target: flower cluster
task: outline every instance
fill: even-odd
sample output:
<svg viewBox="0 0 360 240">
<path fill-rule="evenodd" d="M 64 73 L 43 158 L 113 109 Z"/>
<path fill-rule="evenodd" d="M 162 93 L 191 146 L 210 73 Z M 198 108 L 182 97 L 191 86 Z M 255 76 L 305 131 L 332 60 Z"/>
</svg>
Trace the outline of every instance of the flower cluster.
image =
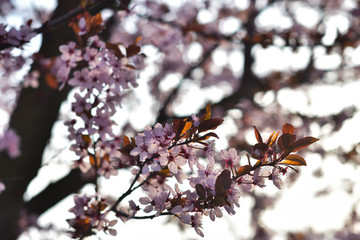
<svg viewBox="0 0 360 240">
<path fill-rule="evenodd" d="M 111 119 L 115 112 L 115 108 L 120 104 L 125 90 L 136 86 L 136 69 L 142 68 L 142 64 L 138 37 L 131 45 L 115 44 L 102 41 L 95 34 L 102 29 L 100 15 L 92 16 L 86 13 L 78 16 L 71 25 L 77 35 L 78 43 L 72 42 L 59 47 L 61 55 L 55 62 L 53 73 L 61 83 L 60 90 L 67 84 L 78 88 L 72 103 L 72 110 L 77 117 L 66 122 L 69 132 L 69 137 L 74 143 L 71 148 L 79 159 L 73 164 L 84 172 L 92 173 L 96 177 L 103 176 L 107 178 L 117 174 L 120 168 L 131 168 L 133 180 L 128 189 L 114 202 L 96 195 L 92 196 L 74 196 L 75 206 L 69 210 L 76 216 L 68 220 L 70 225 L 75 230 L 71 233 L 74 238 L 88 236 L 99 230 L 116 234 L 111 227 L 116 223 L 107 219 L 108 213 L 112 212 L 122 220 L 152 218 L 163 215 L 173 215 L 182 222 L 193 227 L 198 235 L 203 236 L 201 220 L 203 216 L 208 216 L 213 220 L 223 216 L 223 210 L 231 215 L 235 214 L 235 207 L 239 207 L 240 194 L 242 190 L 251 190 L 257 186 L 265 187 L 265 179 L 272 180 L 276 187 L 281 188 L 283 175 L 294 166 L 306 165 L 305 159 L 296 154 L 291 154 L 315 142 L 316 138 L 309 137 L 296 140 L 293 125 L 284 124 L 281 137 L 278 133 L 272 133 L 267 142 L 263 141 L 259 131 L 254 127 L 258 143 L 254 145 L 251 157 L 257 161 L 253 164 L 248 154 L 248 164 L 241 165 L 240 157 L 234 147 L 217 154 L 214 149 L 214 138 L 219 138 L 213 130 L 223 123 L 223 119 L 211 117 L 210 104 L 206 108 L 206 112 L 201 116 L 193 116 L 183 119 L 175 119 L 172 123 L 160 124 L 145 127 L 144 131 L 131 138 L 114 134 L 111 127 L 114 123 Z M 130 200 L 128 207 L 121 202 L 139 187 L 145 192 L 145 196 L 140 197 L 137 202 Z M 184 183 L 189 183 L 190 189 L 181 189 Z M 176 179 L 175 187 L 171 186 L 170 179 Z M 169 39 L 177 34 L 164 31 L 164 34 L 170 34 Z M 158 43 L 163 47 L 167 43 Z M 95 189 L 99 193 L 99 185 Z M 142 211 L 144 215 L 139 215 Z"/>
<path fill-rule="evenodd" d="M 235 149 L 223 150 L 217 155 L 213 149 L 214 141 L 205 141 L 218 136 L 212 130 L 217 128 L 224 120 L 217 118 L 211 118 L 210 105 L 203 116 L 175 120 L 172 124 L 167 123 L 163 125 L 158 123 L 153 127 L 147 126 L 144 131 L 133 138 L 124 137 L 122 146 L 119 150 L 122 156 L 126 156 L 126 164 L 133 167 L 134 179 L 130 187 L 107 211 L 112 211 L 124 221 L 129 219 L 144 218 L 151 218 L 163 215 L 172 215 L 176 217 L 182 222 L 193 227 L 199 235 L 203 237 L 201 220 L 203 216 L 209 216 L 213 221 L 218 217 L 223 217 L 223 209 L 230 215 L 236 214 L 235 207 L 239 207 L 240 192 L 244 190 L 253 190 L 256 186 L 265 187 L 265 179 L 272 180 L 275 186 L 279 188 L 282 186 L 282 176 L 286 173 L 287 169 L 306 164 L 303 158 L 295 154 L 289 154 L 310 145 L 318 139 L 309 137 L 296 140 L 293 127 L 289 124 L 284 124 L 283 133 L 279 138 L 279 133 L 274 132 L 266 143 L 263 142 L 259 132 L 255 127 L 255 134 L 259 142 L 253 146 L 254 151 L 252 155 L 257 161 L 252 165 L 248 155 L 248 165 L 240 165 L 240 157 Z M 128 209 L 119 203 L 138 188 L 142 188 L 148 194 L 138 199 L 139 205 L 130 200 Z M 189 183 L 191 189 L 181 189 L 178 184 Z M 177 182 L 174 187 L 170 186 L 168 181 L 174 177 Z M 148 215 L 142 216 L 137 216 L 141 210 Z M 259 151 L 266 145 L 265 153 Z M 185 169 L 190 168 L 190 175 Z"/>
<path fill-rule="evenodd" d="M 77 216 L 73 219 L 68 219 L 68 222 L 71 227 L 75 229 L 75 231 L 71 233 L 73 238 L 83 237 L 92 235 L 94 233 L 92 229 L 94 228 L 98 230 L 101 230 L 112 235 L 116 235 L 117 231 L 111 227 L 116 224 L 117 220 L 108 221 L 106 218 L 107 212 L 103 212 L 107 205 L 102 198 L 97 201 L 97 196 L 89 196 L 85 195 L 81 197 L 75 195 L 74 198 L 75 206 L 68 211 L 75 214 Z"/>
<path fill-rule="evenodd" d="M 14 85 L 11 77 L 17 76 L 13 74 L 24 68 L 25 63 L 27 62 L 27 58 L 23 56 L 21 51 L 12 51 L 16 48 L 22 50 L 22 46 L 30 41 L 36 34 L 31 28 L 31 19 L 26 24 L 21 26 L 19 30 L 12 28 L 9 30 L 7 26 L 1 23 L 0 24 L 0 77 L 4 80 L 0 82 L 0 94 L 4 95 L 11 91 L 15 91 L 18 89 Z M 10 104 L 10 106 L 5 106 L 11 111 L 14 104 Z M 2 4 L 0 1 L 0 13 L 1 11 Z"/>
<path fill-rule="evenodd" d="M 0 49 L 2 50 L 6 48 L 13 47 L 20 47 L 25 43 L 29 42 L 32 38 L 36 36 L 36 33 L 32 31 L 31 26 L 30 28 L 31 24 L 31 20 L 26 23 L 26 25 L 22 25 L 19 30 L 12 28 L 8 31 L 6 29 L 7 26 L 3 24 L 0 24 Z"/>
<path fill-rule="evenodd" d="M 143 55 L 139 54 L 141 48 L 137 45 L 141 38 L 136 39 L 134 43 L 126 47 L 124 52 L 120 51 L 120 44 L 116 44 L 102 41 L 96 34 L 101 30 L 102 19 L 100 15 L 91 16 L 86 12 L 78 16 L 71 25 L 78 37 L 78 42 L 70 42 L 58 48 L 61 53 L 60 57 L 55 60 L 50 73 L 61 83 L 60 90 L 64 88 L 66 84 L 79 90 L 74 95 L 71 110 L 77 116 L 65 122 L 69 132 L 69 139 L 75 141 L 71 148 L 80 158 L 75 162 L 75 166 L 79 166 L 83 171 L 94 170 L 90 166 L 96 166 L 96 174 L 107 176 L 118 174 L 113 169 L 123 165 L 118 162 L 113 162 L 109 159 L 120 156 L 114 150 L 119 147 L 119 140 L 113 132 L 114 121 L 111 119 L 116 112 L 116 108 L 120 106 L 126 91 L 132 87 L 137 87 L 136 79 L 137 75 L 136 71 L 143 68 Z M 96 153 L 92 150 L 96 149 Z"/>
</svg>

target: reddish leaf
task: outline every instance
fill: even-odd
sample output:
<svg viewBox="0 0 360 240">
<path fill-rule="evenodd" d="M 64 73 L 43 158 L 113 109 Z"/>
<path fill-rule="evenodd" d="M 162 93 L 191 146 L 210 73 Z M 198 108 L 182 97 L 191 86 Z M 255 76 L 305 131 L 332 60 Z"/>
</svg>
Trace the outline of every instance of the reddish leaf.
<svg viewBox="0 0 360 240">
<path fill-rule="evenodd" d="M 182 131 L 185 126 L 185 121 L 181 119 L 175 119 L 173 122 L 172 127 L 173 125 L 173 129 L 177 137 L 177 138 L 181 135 Z"/>
<path fill-rule="evenodd" d="M 306 167 L 306 162 L 304 158 L 300 156 L 295 154 L 291 154 L 286 157 L 285 158 L 282 162 L 279 163 L 282 164 L 298 166 L 305 165 Z"/>
<path fill-rule="evenodd" d="M 130 64 L 126 64 L 125 66 L 131 70 L 136 70 L 136 67 Z"/>
<path fill-rule="evenodd" d="M 224 196 L 219 195 L 215 196 L 215 197 L 213 201 L 213 204 L 216 206 L 224 206 L 226 203 Z"/>
<path fill-rule="evenodd" d="M 195 140 L 198 141 L 204 141 L 210 138 L 210 137 L 214 137 L 219 139 L 219 138 L 216 133 L 212 132 L 208 133 L 202 136 L 200 136 Z"/>
<path fill-rule="evenodd" d="M 94 156 L 95 155 L 89 155 L 89 160 L 91 164 L 91 165 L 95 167 L 95 158 L 96 160 L 96 167 L 100 167 L 100 159 L 99 158 Z"/>
<path fill-rule="evenodd" d="M 252 167 L 251 165 L 247 165 L 240 167 L 237 171 L 237 176 L 235 177 L 239 177 L 249 173 L 251 171 Z"/>
<path fill-rule="evenodd" d="M 203 185 L 201 184 L 197 184 L 196 183 L 195 188 L 200 200 L 205 200 L 206 198 L 206 191 Z"/>
<path fill-rule="evenodd" d="M 282 130 L 283 134 L 287 133 L 290 134 L 294 134 L 294 127 L 290 124 L 286 123 L 285 125 L 284 123 Z"/>
<path fill-rule="evenodd" d="M 231 174 L 229 170 L 225 169 L 226 170 L 223 170 L 217 178 L 215 184 L 215 197 L 213 202 L 215 206 L 222 206 L 226 204 L 230 205 L 231 204 L 227 201 L 228 191 L 230 189 L 231 185 Z"/>
<path fill-rule="evenodd" d="M 222 195 L 226 194 L 227 190 L 231 187 L 231 174 L 229 170 L 228 169 L 224 169 L 219 175 L 216 180 L 215 185 L 215 191 L 216 195 Z"/>
<path fill-rule="evenodd" d="M 252 155 L 253 158 L 259 159 L 263 157 L 265 153 L 268 149 L 268 145 L 264 143 L 258 143 L 253 146 L 253 151 L 254 151 Z"/>
<path fill-rule="evenodd" d="M 46 73 L 45 75 L 45 79 L 48 86 L 53 89 L 58 89 L 58 82 L 54 75 L 50 74 L 51 73 Z"/>
<path fill-rule="evenodd" d="M 275 130 L 269 137 L 267 143 L 268 147 L 271 147 L 275 142 L 279 134 L 279 133 L 278 131 L 275 135 Z"/>
<path fill-rule="evenodd" d="M 130 139 L 125 135 L 124 134 L 123 143 L 124 148 L 125 147 L 131 144 Z"/>
<path fill-rule="evenodd" d="M 90 135 L 81 135 L 82 140 L 85 142 L 86 146 L 90 146 L 89 145 L 91 141 L 90 137 L 88 136 Z"/>
<path fill-rule="evenodd" d="M 115 55 L 116 56 L 120 59 L 124 57 L 125 57 L 123 53 L 121 51 L 118 44 L 114 44 L 112 43 L 106 42 L 106 47 L 111 50 L 112 50 Z"/>
<path fill-rule="evenodd" d="M 294 149 L 291 151 L 295 152 L 306 147 L 315 142 L 319 140 L 319 139 L 312 137 L 303 137 L 305 138 L 298 139 L 292 146 Z"/>
<path fill-rule="evenodd" d="M 206 112 L 204 120 L 212 119 L 211 118 L 211 108 L 210 104 L 207 104 L 206 108 Z"/>
<path fill-rule="evenodd" d="M 212 130 L 216 129 L 219 125 L 221 125 L 224 120 L 220 118 L 212 118 L 214 119 L 209 119 L 201 121 L 198 127 L 198 131 L 200 132 L 209 131 L 207 130 Z"/>
<path fill-rule="evenodd" d="M 140 46 L 134 45 L 129 45 L 126 49 L 126 54 L 127 52 L 126 56 L 129 57 L 136 55 L 140 52 L 141 49 Z"/>
<path fill-rule="evenodd" d="M 102 25 L 103 19 L 102 21 L 101 13 L 97 13 L 96 15 L 90 18 L 90 22 L 88 23 L 87 21 L 87 26 L 89 30 L 89 35 L 92 36 L 97 34 L 102 30 L 105 28 Z"/>
<path fill-rule="evenodd" d="M 140 36 L 136 38 L 133 44 L 135 45 L 139 43 L 139 41 L 143 38 Z"/>
<path fill-rule="evenodd" d="M 192 126 L 192 122 L 186 122 L 184 127 L 181 132 L 181 137 L 186 138 L 187 138 L 191 135 L 189 131 Z"/>
<path fill-rule="evenodd" d="M 296 136 L 288 133 L 286 133 L 284 134 L 279 137 L 277 142 L 279 147 L 282 150 L 280 151 L 284 151 L 284 150 L 289 148 L 295 141 L 296 140 Z"/>
<path fill-rule="evenodd" d="M 263 141 L 260 133 L 258 129 L 254 126 L 253 126 L 255 133 L 256 138 L 258 142 L 259 143 L 263 143 Z"/>
</svg>

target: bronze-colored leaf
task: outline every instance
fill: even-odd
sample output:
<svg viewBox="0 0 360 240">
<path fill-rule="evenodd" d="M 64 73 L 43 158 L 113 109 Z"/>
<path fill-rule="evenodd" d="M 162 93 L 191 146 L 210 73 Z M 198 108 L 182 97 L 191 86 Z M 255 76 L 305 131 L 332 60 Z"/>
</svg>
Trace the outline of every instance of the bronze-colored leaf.
<svg viewBox="0 0 360 240">
<path fill-rule="evenodd" d="M 127 52 L 126 56 L 129 57 L 137 55 L 140 52 L 141 48 L 141 47 L 137 45 L 129 45 L 126 49 L 126 54 Z"/>
<path fill-rule="evenodd" d="M 136 38 L 133 44 L 136 45 L 137 45 L 142 38 L 142 36 L 140 36 Z"/>
<path fill-rule="evenodd" d="M 106 45 L 107 49 L 108 49 L 112 50 L 116 57 L 118 57 L 120 59 L 125 57 L 123 53 L 121 51 L 119 47 L 120 44 L 115 44 L 107 42 L 106 41 Z"/>
<path fill-rule="evenodd" d="M 284 150 L 289 148 L 295 141 L 296 140 L 296 136 L 289 133 L 286 133 L 284 134 L 279 137 L 277 142 L 279 147 L 282 150 L 280 151 L 284 151 Z"/>
<path fill-rule="evenodd" d="M 219 138 L 217 134 L 213 132 L 209 132 L 211 133 L 208 133 L 202 136 L 200 136 L 195 140 L 199 142 L 201 141 L 204 141 L 210 138 L 210 137 L 214 137 L 219 139 Z"/>
<path fill-rule="evenodd" d="M 215 197 L 213 201 L 213 204 L 216 206 L 224 206 L 226 203 L 224 196 L 220 195 L 219 195 L 215 196 Z"/>
<path fill-rule="evenodd" d="M 263 141 L 260 133 L 258 129 L 254 126 L 253 127 L 255 132 L 255 136 L 258 142 L 259 143 L 263 143 Z"/>
<path fill-rule="evenodd" d="M 55 89 L 55 90 L 58 89 L 59 85 L 57 80 L 55 76 L 49 73 L 46 73 L 45 75 L 45 79 L 47 84 L 50 88 Z"/>
<path fill-rule="evenodd" d="M 180 136 L 183 138 L 187 138 L 191 136 L 191 132 L 189 131 L 193 125 L 191 121 L 187 121 L 189 122 L 185 122 L 185 124 L 183 128 Z"/>
<path fill-rule="evenodd" d="M 97 13 L 96 15 L 90 18 L 90 23 L 87 23 L 88 26 L 89 24 L 89 35 L 92 36 L 97 34 L 105 28 L 102 25 L 103 19 L 102 21 L 101 13 Z"/>
<path fill-rule="evenodd" d="M 306 137 L 299 139 L 296 141 L 295 142 L 292 147 L 293 147 L 293 150 L 291 151 L 295 152 L 306 147 L 315 142 L 319 140 L 319 139 L 312 137 Z"/>
<path fill-rule="evenodd" d="M 258 143 L 253 146 L 253 152 L 252 156 L 253 158 L 258 159 L 262 158 L 265 154 L 265 153 L 268 149 L 268 145 L 264 143 Z"/>
<path fill-rule="evenodd" d="M 197 184 L 196 183 L 195 188 L 200 200 L 205 200 L 206 198 L 206 191 L 203 185 L 201 184 Z"/>
<path fill-rule="evenodd" d="M 182 119 L 175 119 L 173 122 L 172 126 L 174 131 L 176 135 L 176 136 L 180 136 L 185 125 L 185 121 Z"/>
<path fill-rule="evenodd" d="M 291 154 L 287 156 L 286 156 L 284 160 L 281 162 L 279 163 L 282 164 L 289 165 L 300 166 L 305 165 L 306 167 L 306 162 L 304 158 L 296 154 Z"/>
<path fill-rule="evenodd" d="M 90 146 L 89 145 L 91 142 L 90 136 L 88 135 L 86 135 L 82 134 L 81 137 L 84 142 L 86 145 L 86 146 Z"/>
<path fill-rule="evenodd" d="M 276 134 L 275 130 L 269 137 L 267 143 L 268 147 L 271 147 L 275 142 L 280 132 L 277 132 Z"/>
<path fill-rule="evenodd" d="M 123 140 L 123 145 L 124 147 L 130 145 L 131 143 L 129 137 L 128 138 L 125 134 Z"/>
<path fill-rule="evenodd" d="M 287 133 L 292 135 L 293 133 L 294 135 L 294 130 L 295 130 L 293 126 L 291 124 L 287 123 L 285 125 L 284 123 L 282 130 L 283 134 Z"/>
<path fill-rule="evenodd" d="M 212 119 L 211 118 L 211 105 L 209 104 L 207 104 L 206 108 L 206 112 L 204 120 Z"/>
<path fill-rule="evenodd" d="M 215 185 L 215 195 L 224 195 L 231 186 L 231 173 L 228 169 L 224 169 L 219 175 L 216 180 Z"/>
<path fill-rule="evenodd" d="M 239 177 L 247 174 L 251 171 L 252 167 L 251 165 L 244 165 L 246 166 L 241 166 L 237 171 L 237 176 L 235 177 Z"/>
<path fill-rule="evenodd" d="M 221 118 L 211 118 L 213 119 L 209 119 L 201 121 L 198 127 L 198 131 L 201 132 L 207 131 L 209 130 L 213 130 L 217 128 L 218 126 L 222 124 L 224 120 Z"/>
</svg>

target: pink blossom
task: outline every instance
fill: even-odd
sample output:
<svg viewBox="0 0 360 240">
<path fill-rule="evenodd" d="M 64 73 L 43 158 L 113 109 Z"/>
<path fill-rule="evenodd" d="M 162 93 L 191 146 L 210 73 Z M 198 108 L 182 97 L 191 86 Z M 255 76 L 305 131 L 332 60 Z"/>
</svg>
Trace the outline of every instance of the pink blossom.
<svg viewBox="0 0 360 240">
<path fill-rule="evenodd" d="M 4 183 L 0 181 L 0 195 L 4 190 L 5 192 L 6 187 Z"/>
<path fill-rule="evenodd" d="M 191 226 L 195 228 L 196 233 L 202 237 L 204 237 L 204 235 L 202 231 L 201 232 L 202 224 L 202 215 L 199 213 L 195 213 L 191 218 Z"/>
<path fill-rule="evenodd" d="M 61 45 L 59 48 L 59 49 L 62 54 L 60 57 L 61 60 L 65 62 L 68 61 L 73 62 L 77 62 L 82 60 L 82 51 L 76 48 L 76 43 L 72 41 L 71 41 L 66 45 Z"/>
<path fill-rule="evenodd" d="M 98 174 L 103 176 L 107 179 L 111 178 L 109 177 L 112 176 L 116 176 L 118 175 L 118 171 L 114 168 L 114 165 L 110 162 L 106 160 L 103 160 L 99 169 L 98 170 Z"/>
<path fill-rule="evenodd" d="M 287 169 L 285 168 L 283 168 L 277 165 L 276 164 L 273 168 L 271 175 L 271 179 L 272 179 L 274 185 L 279 189 L 281 189 L 283 187 L 284 183 L 282 179 L 282 176 L 286 173 Z"/>
<path fill-rule="evenodd" d="M 85 53 L 83 57 L 85 61 L 89 64 L 89 68 L 94 68 L 100 64 L 102 58 L 102 54 L 96 49 L 95 48 L 91 48 L 87 47 Z"/>
<path fill-rule="evenodd" d="M 140 156 L 140 161 L 143 162 L 148 158 L 152 158 L 152 154 L 156 153 L 158 150 L 158 146 L 155 141 L 155 139 L 147 138 L 145 133 L 139 133 L 135 138 L 135 140 L 137 147 L 136 147 L 129 153 L 133 156 Z"/>
<path fill-rule="evenodd" d="M 69 79 L 68 84 L 71 86 L 78 86 L 80 89 L 80 91 L 84 91 L 86 89 L 90 88 L 89 79 L 89 70 L 86 68 L 84 68 L 80 70 L 82 71 L 75 71 L 73 74 L 73 78 Z"/>
<path fill-rule="evenodd" d="M 147 205 L 144 210 L 144 212 L 148 213 L 154 210 L 157 212 L 156 215 L 160 215 L 160 213 L 166 209 L 166 202 L 170 194 L 163 191 L 159 193 L 151 198 L 145 197 L 141 197 L 139 200 L 140 203 L 144 205 Z"/>
<path fill-rule="evenodd" d="M 178 172 L 178 168 L 186 164 L 186 159 L 180 155 L 180 150 L 181 150 L 179 146 L 176 146 L 171 149 L 172 150 L 166 151 L 168 150 L 160 152 L 159 163 L 160 161 L 161 166 L 167 166 L 169 169 L 173 174 L 177 174 Z"/>
<path fill-rule="evenodd" d="M 2 150 L 6 150 L 10 158 L 15 158 L 19 156 L 21 154 L 20 149 L 20 138 L 13 129 L 9 129 L 1 136 L 0 137 L 0 151 Z"/>
<path fill-rule="evenodd" d="M 90 94 L 89 93 L 82 96 L 78 93 L 75 93 L 74 97 L 76 101 L 72 102 L 72 111 L 73 111 L 78 114 L 84 113 L 85 111 L 89 111 L 92 107 L 91 103 L 89 101 Z"/>
<path fill-rule="evenodd" d="M 224 150 L 221 151 L 220 155 L 221 159 L 225 162 L 225 167 L 228 168 L 232 168 L 236 165 L 239 164 L 240 160 L 240 156 L 238 156 L 235 148 L 230 148 L 228 151 Z"/>
<path fill-rule="evenodd" d="M 215 158 L 214 158 L 216 154 L 215 147 L 215 140 L 212 140 L 212 141 L 208 143 L 206 147 L 203 148 L 205 149 L 203 149 L 205 153 L 205 155 L 207 158 L 211 163 L 215 163 Z"/>
<path fill-rule="evenodd" d="M 193 171 L 193 166 L 198 163 L 198 160 L 196 156 L 197 150 L 196 148 L 190 147 L 192 146 L 183 145 L 181 148 L 181 153 L 180 151 L 181 156 L 182 156 L 186 159 L 191 170 Z"/>
<path fill-rule="evenodd" d="M 29 73 L 29 74 L 24 77 L 24 87 L 26 88 L 28 87 L 37 88 L 39 85 L 38 79 L 40 75 L 39 71 L 34 70 Z"/>
<path fill-rule="evenodd" d="M 86 25 L 86 21 L 84 17 L 81 17 L 79 20 L 78 27 L 79 25 L 79 33 L 77 34 L 81 35 L 85 35 L 87 32 Z"/>
<path fill-rule="evenodd" d="M 208 163 L 206 167 L 200 164 L 198 164 L 198 172 L 196 177 L 190 177 L 189 180 L 190 185 L 191 185 L 194 189 L 196 184 L 200 184 L 204 186 L 206 188 L 212 189 L 215 193 L 215 184 L 217 176 L 220 174 L 221 169 L 215 169 L 214 164 L 212 163 Z"/>
</svg>

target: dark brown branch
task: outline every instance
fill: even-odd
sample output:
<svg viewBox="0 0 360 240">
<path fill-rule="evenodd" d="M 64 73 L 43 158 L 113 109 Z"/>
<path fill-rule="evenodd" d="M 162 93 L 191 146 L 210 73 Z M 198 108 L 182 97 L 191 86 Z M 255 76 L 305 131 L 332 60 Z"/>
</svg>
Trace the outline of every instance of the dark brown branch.
<svg viewBox="0 0 360 240">
<path fill-rule="evenodd" d="M 0 233 L 1 239 L 16 239 L 20 233 L 18 223 L 22 210 L 25 206 L 23 199 L 23 195 L 30 181 L 36 176 L 38 171 L 41 167 L 43 152 L 50 138 L 53 125 L 57 119 L 61 103 L 65 100 L 70 89 L 66 88 L 61 91 L 56 90 L 49 87 L 46 82 L 44 76 L 40 76 L 38 89 L 26 88 L 21 90 L 17 103 L 9 122 L 9 127 L 15 130 L 20 137 L 21 141 L 21 155 L 15 159 L 11 159 L 4 152 L 0 152 L 0 180 L 12 180 L 5 183 L 7 188 L 0 196 Z M 59 54 L 58 46 L 76 40 L 71 28 L 55 19 L 70 19 L 71 15 L 67 15 L 71 9 L 76 9 L 81 0 L 59 0 L 58 6 L 54 12 L 52 19 L 54 19 L 56 27 L 42 29 L 43 33 L 43 42 L 39 52 L 42 56 L 51 58 Z M 33 208 L 35 212 L 43 212 L 53 205 L 64 196 L 70 193 L 69 189 L 65 189 L 62 193 L 65 184 L 70 182 L 69 187 L 73 184 L 69 180 L 74 179 L 78 179 L 79 183 L 74 185 L 72 191 L 77 189 L 87 182 L 86 180 L 80 180 L 78 173 L 74 172 L 60 181 L 51 185 L 41 194 L 33 199 L 28 205 L 28 209 Z M 58 196 L 45 195 L 53 200 L 52 204 L 43 202 L 45 194 L 49 192 L 55 193 L 55 186 L 63 188 L 58 190 Z M 101 0 L 103 8 L 113 1 L 107 0 Z M 100 5 L 97 5 L 97 11 L 100 11 Z M 62 17 L 66 14 L 67 18 Z M 39 207 L 42 204 L 46 205 Z"/>
<path fill-rule="evenodd" d="M 49 184 L 44 190 L 29 201 L 25 204 L 25 208 L 28 213 L 34 213 L 40 215 L 59 202 L 69 195 L 77 192 L 86 184 L 91 183 L 95 183 L 95 178 L 84 178 L 83 174 L 81 173 L 80 169 L 73 169 L 70 173 L 61 179 L 54 183 Z"/>
</svg>

